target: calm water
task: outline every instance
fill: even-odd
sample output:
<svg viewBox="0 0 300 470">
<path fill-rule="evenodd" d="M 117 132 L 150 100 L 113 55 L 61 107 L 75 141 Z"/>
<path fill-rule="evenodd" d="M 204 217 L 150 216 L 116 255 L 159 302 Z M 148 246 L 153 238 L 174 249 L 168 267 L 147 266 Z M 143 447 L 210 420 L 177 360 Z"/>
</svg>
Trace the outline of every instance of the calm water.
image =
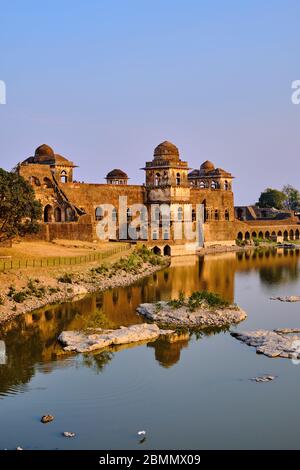
<svg viewBox="0 0 300 470">
<path fill-rule="evenodd" d="M 114 327 L 142 322 L 134 311 L 140 302 L 164 299 L 177 296 L 181 290 L 190 295 L 196 289 L 208 289 L 236 302 L 248 312 L 248 319 L 236 328 L 241 329 L 300 327 L 300 305 L 269 301 L 270 296 L 300 294 L 299 250 L 293 251 L 235 253 L 174 259 L 171 267 L 139 282 L 130 287 L 115 289 L 60 306 L 52 306 L 27 315 L 7 325 L 0 333 L 0 338 L 6 342 L 7 364 L 0 366 L 0 449 L 22 447 L 28 449 L 105 449 L 126 448 L 163 449 L 300 448 L 299 426 L 300 418 L 299 396 L 300 384 L 300 367 L 285 359 L 271 359 L 256 354 L 254 349 L 239 342 L 224 331 L 172 344 L 160 341 L 135 347 L 123 347 L 106 352 L 83 355 L 61 356 L 56 339 L 62 330 L 95 325 Z M 278 375 L 277 380 L 269 383 L 254 383 L 248 379 L 262 374 Z M 40 424 L 40 416 L 47 413 L 54 414 L 55 421 L 47 425 Z M 136 432 L 142 429 L 147 430 L 147 440 L 142 444 L 137 443 Z M 61 436 L 62 431 L 74 431 L 77 435 L 75 439 L 67 439 Z"/>
</svg>

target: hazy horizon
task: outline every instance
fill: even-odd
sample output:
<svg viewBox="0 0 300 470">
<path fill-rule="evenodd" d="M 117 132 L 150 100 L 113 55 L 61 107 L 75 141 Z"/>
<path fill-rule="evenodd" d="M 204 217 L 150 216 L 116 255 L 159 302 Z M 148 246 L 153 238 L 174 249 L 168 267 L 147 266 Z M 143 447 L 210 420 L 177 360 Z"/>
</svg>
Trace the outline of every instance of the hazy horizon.
<svg viewBox="0 0 300 470">
<path fill-rule="evenodd" d="M 144 183 L 144 175 L 140 168 L 152 157 L 155 146 L 167 139 L 178 145 L 182 159 L 187 160 L 191 168 L 198 168 L 206 159 L 234 174 L 235 205 L 255 203 L 265 187 L 281 188 L 288 183 L 300 188 L 297 133 L 300 122 L 300 107 L 291 103 L 291 82 L 300 78 L 297 46 L 300 41 L 299 24 L 300 5 L 296 0 L 242 3 L 236 0 L 222 1 L 173 0 L 140 2 L 136 0 L 90 0 L 86 2 L 56 1 L 41 4 L 34 0 L 16 1 L 1 7 L 0 55 L 1 59 L 0 77 L 7 85 L 7 105 L 0 105 L 1 138 L 0 143 L 1 167 L 9 169 L 32 154 L 41 143 L 49 144 L 56 152 L 73 160 L 79 166 L 73 177 L 79 181 L 103 183 L 107 171 L 119 167 L 128 173 L 131 184 Z"/>
</svg>

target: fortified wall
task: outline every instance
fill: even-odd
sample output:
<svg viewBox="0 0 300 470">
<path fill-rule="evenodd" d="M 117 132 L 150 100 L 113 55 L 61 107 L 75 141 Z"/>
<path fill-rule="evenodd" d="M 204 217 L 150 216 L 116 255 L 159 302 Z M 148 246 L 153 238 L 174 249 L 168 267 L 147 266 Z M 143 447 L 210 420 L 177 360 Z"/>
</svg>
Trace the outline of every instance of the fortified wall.
<svg viewBox="0 0 300 470">
<path fill-rule="evenodd" d="M 199 168 L 191 171 L 186 161 L 181 160 L 178 149 L 174 144 L 166 141 L 155 147 L 153 159 L 144 165 L 145 181 L 143 185 L 128 185 L 128 176 L 123 170 L 115 169 L 109 172 L 106 177 L 106 184 L 97 184 L 81 183 L 74 180 L 74 170 L 76 166 L 72 161 L 54 152 L 52 148 L 44 144 L 37 148 L 33 156 L 29 157 L 17 166 L 17 170 L 32 186 L 43 207 L 43 220 L 39 237 L 46 240 L 59 239 L 79 239 L 87 241 L 97 240 L 96 225 L 106 216 L 102 204 L 112 204 L 115 208 L 112 215 L 117 227 L 115 239 L 119 240 L 121 227 L 119 209 L 120 196 L 126 197 L 128 206 L 135 204 L 144 204 L 147 212 L 146 216 L 149 223 L 155 219 L 158 227 L 152 233 L 149 229 L 147 237 L 142 240 L 152 246 L 161 244 L 175 247 L 189 242 L 185 239 L 176 240 L 174 236 L 175 230 L 175 221 L 184 221 L 186 205 L 191 209 L 189 217 L 194 230 L 197 230 L 196 214 L 198 205 L 202 204 L 204 220 L 203 226 L 204 246 L 219 244 L 233 245 L 236 239 L 245 240 L 256 238 L 270 238 L 278 240 L 299 239 L 299 219 L 286 211 L 284 217 L 279 214 L 263 214 L 251 206 L 244 208 L 234 208 L 233 178 L 232 174 L 220 168 L 216 168 L 210 161 L 205 161 Z M 170 228 L 166 229 L 163 223 L 163 214 L 153 211 L 153 204 L 164 204 L 170 210 L 171 216 Z M 129 209 L 126 215 L 126 226 L 133 219 Z"/>
</svg>

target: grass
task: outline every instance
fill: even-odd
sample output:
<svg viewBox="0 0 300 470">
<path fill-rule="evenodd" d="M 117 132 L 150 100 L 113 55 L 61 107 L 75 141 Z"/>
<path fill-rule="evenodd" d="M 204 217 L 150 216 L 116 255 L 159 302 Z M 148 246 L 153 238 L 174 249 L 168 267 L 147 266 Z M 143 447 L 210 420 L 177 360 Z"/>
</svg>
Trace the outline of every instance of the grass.
<svg viewBox="0 0 300 470">
<path fill-rule="evenodd" d="M 143 246 L 135 249 L 129 256 L 120 258 L 120 259 L 109 266 L 106 264 L 102 264 L 97 267 L 92 269 L 91 272 L 94 274 L 107 275 L 108 277 L 119 271 L 123 271 L 127 273 L 131 273 L 136 274 L 142 269 L 144 264 L 147 263 L 153 266 L 159 266 L 164 264 L 164 258 L 160 255 L 156 255 L 145 246 Z"/>
<path fill-rule="evenodd" d="M 186 306 L 192 312 L 198 308 L 205 307 L 209 307 L 213 309 L 222 308 L 226 308 L 231 304 L 226 300 L 224 299 L 218 294 L 205 291 L 195 291 L 189 298 L 185 298 L 183 293 L 181 292 L 178 299 L 173 299 L 168 302 L 168 305 L 173 308 L 176 309 Z"/>
</svg>

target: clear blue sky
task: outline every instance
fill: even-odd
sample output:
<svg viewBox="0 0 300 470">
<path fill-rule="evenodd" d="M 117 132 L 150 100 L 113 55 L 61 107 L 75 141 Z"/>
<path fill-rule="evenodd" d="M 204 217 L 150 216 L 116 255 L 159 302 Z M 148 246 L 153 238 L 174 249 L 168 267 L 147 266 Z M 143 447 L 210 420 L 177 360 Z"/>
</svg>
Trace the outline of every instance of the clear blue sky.
<svg viewBox="0 0 300 470">
<path fill-rule="evenodd" d="M 76 180 L 91 182 L 103 182 L 103 177 L 111 168 L 121 168 L 128 172 L 132 183 L 144 182 L 144 174 L 138 169 L 152 157 L 154 147 L 163 140 L 171 140 L 180 148 L 182 158 L 188 160 L 191 167 L 198 167 L 206 158 L 232 172 L 237 178 L 234 185 L 237 204 L 252 203 L 266 186 L 280 187 L 287 182 L 300 187 L 299 137 L 300 107 L 291 104 L 291 82 L 300 78 L 299 52 L 300 48 L 300 2 L 296 0 L 218 0 L 64 0 L 56 1 L 15 0 L 1 3 L 0 50 L 0 79 L 7 83 L 7 105 L 0 106 L 1 137 L 0 142 L 1 166 L 8 170 L 19 161 L 31 155 L 36 147 L 44 142 L 51 145 L 55 151 L 72 159 L 81 167 L 76 170 Z"/>
</svg>

